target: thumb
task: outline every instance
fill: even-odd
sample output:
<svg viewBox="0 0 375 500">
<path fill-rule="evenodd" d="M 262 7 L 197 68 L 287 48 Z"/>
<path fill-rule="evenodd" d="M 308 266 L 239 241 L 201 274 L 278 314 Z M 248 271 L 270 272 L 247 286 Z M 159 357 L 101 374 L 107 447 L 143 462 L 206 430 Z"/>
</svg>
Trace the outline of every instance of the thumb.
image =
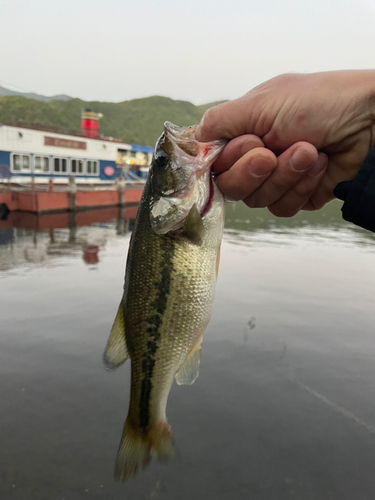
<svg viewBox="0 0 375 500">
<path fill-rule="evenodd" d="M 251 122 L 249 118 L 249 112 L 242 97 L 235 100 L 226 102 L 208 109 L 204 114 L 202 119 L 195 132 L 195 137 L 198 142 L 206 142 L 223 138 L 230 139 L 241 135 L 254 133 Z"/>
</svg>

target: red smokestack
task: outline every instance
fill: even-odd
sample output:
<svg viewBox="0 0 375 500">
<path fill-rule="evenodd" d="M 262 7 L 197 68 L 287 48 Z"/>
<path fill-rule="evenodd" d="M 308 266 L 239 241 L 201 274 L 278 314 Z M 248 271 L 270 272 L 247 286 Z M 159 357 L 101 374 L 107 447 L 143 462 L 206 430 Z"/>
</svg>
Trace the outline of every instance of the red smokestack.
<svg viewBox="0 0 375 500">
<path fill-rule="evenodd" d="M 81 121 L 82 135 L 89 138 L 95 138 L 99 137 L 99 120 L 102 116 L 102 114 L 93 112 L 90 110 L 83 110 L 81 117 Z"/>
</svg>

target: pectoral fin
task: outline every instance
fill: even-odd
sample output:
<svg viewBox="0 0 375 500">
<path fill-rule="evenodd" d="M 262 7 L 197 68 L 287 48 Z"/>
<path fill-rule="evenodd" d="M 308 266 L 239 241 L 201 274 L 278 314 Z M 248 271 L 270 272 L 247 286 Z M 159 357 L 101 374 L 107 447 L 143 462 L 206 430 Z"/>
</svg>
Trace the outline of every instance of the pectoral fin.
<svg viewBox="0 0 375 500">
<path fill-rule="evenodd" d="M 129 355 L 126 344 L 124 312 L 123 303 L 121 300 L 114 323 L 112 327 L 105 351 L 103 355 L 103 361 L 106 368 L 110 370 L 116 368 L 123 363 L 129 358 Z"/>
<path fill-rule="evenodd" d="M 216 265 L 216 279 L 218 275 L 218 274 L 220 259 L 220 245 L 217 252 Z"/>
<path fill-rule="evenodd" d="M 201 241 L 203 229 L 203 223 L 202 218 L 195 203 L 190 210 L 185 220 L 183 231 L 183 235 L 193 242 L 198 243 Z"/>
<path fill-rule="evenodd" d="M 178 385 L 192 385 L 197 378 L 199 374 L 200 357 L 201 353 L 201 347 L 202 339 L 201 337 L 197 343 L 190 352 L 187 358 L 182 366 L 175 376 L 175 379 Z"/>
</svg>

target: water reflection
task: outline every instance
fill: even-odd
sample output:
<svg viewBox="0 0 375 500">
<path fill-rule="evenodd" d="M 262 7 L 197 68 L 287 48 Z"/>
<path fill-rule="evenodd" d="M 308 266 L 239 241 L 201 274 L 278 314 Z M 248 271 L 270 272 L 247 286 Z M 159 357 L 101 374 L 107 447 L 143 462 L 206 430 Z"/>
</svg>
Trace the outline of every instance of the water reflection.
<svg viewBox="0 0 375 500">
<path fill-rule="evenodd" d="M 200 375 L 193 387 L 173 387 L 168 405 L 168 415 L 179 457 L 165 467 L 154 461 L 146 472 L 124 486 L 112 482 L 114 461 L 129 400 L 130 363 L 110 374 L 103 369 L 101 358 L 122 292 L 126 254 L 137 207 L 103 209 L 69 214 L 37 215 L 13 213 L 0 222 L 1 318 L 0 341 L 0 498 L 8 500 L 94 499 L 223 500 L 330 500 L 375 499 L 375 398 L 375 321 L 374 302 L 375 274 L 374 235 L 341 220 L 339 201 L 316 213 L 304 212 L 291 219 L 275 219 L 267 210 L 250 210 L 241 204 L 228 204 L 218 283 L 212 317 L 204 336 Z"/>
<path fill-rule="evenodd" d="M 0 270 L 12 269 L 26 263 L 37 264 L 47 264 L 53 259 L 81 254 L 85 264 L 94 265 L 99 263 L 100 249 L 104 247 L 108 238 L 125 236 L 132 230 L 138 206 L 134 205 L 123 208 L 114 207 L 96 210 L 91 210 L 75 213 L 60 213 L 40 215 L 22 212 L 11 212 L 4 220 L 0 220 Z"/>
<path fill-rule="evenodd" d="M 138 207 L 134 205 L 124 208 L 110 208 L 73 213 L 61 213 L 41 215 L 21 212 L 11 212 L 5 220 L 0 220 L 0 270 L 7 270 L 26 263 L 45 264 L 58 257 L 82 255 L 83 260 L 89 265 L 99 264 L 99 255 L 108 238 L 128 235 L 132 230 Z M 326 243 L 344 245 L 358 245 L 373 250 L 375 243 L 374 234 L 344 221 L 339 210 L 341 202 L 331 202 L 323 210 L 316 212 L 301 212 L 292 218 L 277 218 L 264 209 L 248 209 L 243 203 L 231 203 L 227 205 L 224 240 L 243 247 L 265 245 L 302 245 L 314 238 L 315 244 Z"/>
<path fill-rule="evenodd" d="M 225 237 L 227 241 L 249 246 L 263 244 L 277 245 L 284 244 L 301 244 L 313 238 L 315 242 L 321 241 L 323 243 L 330 239 L 330 243 L 336 242 L 340 245 L 364 245 L 375 246 L 375 234 L 342 220 L 340 208 L 343 202 L 335 200 L 328 204 L 321 210 L 313 212 L 302 211 L 291 218 L 277 218 L 265 209 L 255 209 L 249 210 L 243 203 L 231 203 L 227 204 L 225 224 L 226 228 Z"/>
</svg>

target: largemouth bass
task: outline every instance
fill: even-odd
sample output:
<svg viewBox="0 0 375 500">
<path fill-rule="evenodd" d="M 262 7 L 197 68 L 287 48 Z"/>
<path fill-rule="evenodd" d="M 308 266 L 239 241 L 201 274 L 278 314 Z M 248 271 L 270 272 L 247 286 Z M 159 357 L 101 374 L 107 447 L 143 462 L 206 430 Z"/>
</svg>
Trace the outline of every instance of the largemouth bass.
<svg viewBox="0 0 375 500">
<path fill-rule="evenodd" d="M 115 479 L 125 480 L 149 464 L 152 452 L 161 457 L 174 455 L 170 429 L 166 417 L 167 400 L 174 378 L 178 384 L 192 384 L 198 376 L 202 336 L 210 319 L 219 262 L 219 255 L 224 222 L 224 201 L 212 178 L 210 167 L 225 145 L 225 141 L 199 143 L 193 139 L 195 127 L 178 127 L 166 121 L 163 133 L 157 143 L 148 178 L 143 193 L 130 243 L 126 268 L 124 292 L 104 355 L 104 364 L 111 370 L 131 358 L 131 392 L 129 409 L 116 461 Z"/>
</svg>

